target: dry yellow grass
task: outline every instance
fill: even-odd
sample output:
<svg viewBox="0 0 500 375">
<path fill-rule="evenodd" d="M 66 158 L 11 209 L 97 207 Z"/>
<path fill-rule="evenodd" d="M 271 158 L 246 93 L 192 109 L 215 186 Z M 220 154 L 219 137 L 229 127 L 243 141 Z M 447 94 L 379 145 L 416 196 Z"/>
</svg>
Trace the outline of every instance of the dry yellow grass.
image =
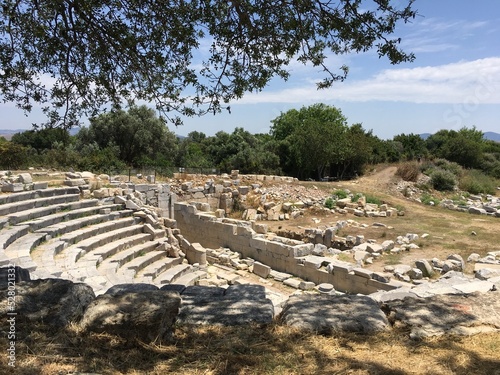
<svg viewBox="0 0 500 375">
<path fill-rule="evenodd" d="M 90 372 L 104 374 L 189 374 L 277 374 L 357 374 L 361 375 L 388 374 L 400 375 L 407 374 L 482 374 L 489 375 L 500 374 L 500 334 L 490 334 L 468 337 L 445 337 L 416 341 L 409 340 L 407 332 L 394 332 L 372 336 L 349 334 L 323 336 L 297 330 L 275 324 L 268 326 L 176 328 L 175 342 L 167 345 L 157 346 L 126 342 L 117 337 L 103 334 L 82 335 L 75 329 L 57 331 L 41 325 L 25 325 L 19 328 L 20 339 L 17 343 L 17 358 L 16 369 L 9 368 L 4 360 L 0 365 L 0 374 L 49 375 L 77 372 Z M 6 340 L 4 336 L 0 340 L 2 347 L 6 347 Z"/>
</svg>

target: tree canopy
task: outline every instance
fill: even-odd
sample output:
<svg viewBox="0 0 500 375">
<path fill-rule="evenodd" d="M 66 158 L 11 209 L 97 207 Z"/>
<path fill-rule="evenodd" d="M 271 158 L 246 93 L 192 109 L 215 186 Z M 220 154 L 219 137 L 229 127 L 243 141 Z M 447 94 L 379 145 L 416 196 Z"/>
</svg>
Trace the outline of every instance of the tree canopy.
<svg viewBox="0 0 500 375">
<path fill-rule="evenodd" d="M 334 1 L 296 0 L 173 0 L 165 2 L 149 0 L 4 0 L 0 9 L 0 93 L 5 101 L 13 102 L 24 111 L 30 111 L 34 105 L 42 106 L 48 117 L 46 126 L 72 127 L 78 124 L 82 115 L 92 116 L 109 105 L 119 108 L 122 103 L 131 104 L 138 100 L 154 103 L 162 116 L 176 124 L 181 124 L 181 115 L 189 116 L 221 112 L 231 100 L 240 98 L 247 92 L 262 90 L 273 77 L 289 78 L 287 66 L 293 59 L 321 68 L 325 74 L 318 88 L 328 87 L 335 81 L 344 79 L 348 71 L 348 66 L 332 67 L 327 55 L 363 52 L 375 47 L 379 56 L 386 56 L 392 64 L 413 60 L 414 56 L 401 50 L 399 46 L 401 39 L 393 36 L 398 22 L 407 22 L 418 14 L 412 8 L 413 0 L 398 1 L 384 0 L 340 0 Z"/>
<path fill-rule="evenodd" d="M 129 165 L 144 165 L 149 164 L 160 165 L 173 158 L 175 151 L 176 137 L 155 114 L 155 111 L 144 106 L 139 107 L 132 107 L 127 111 L 122 110 L 109 112 L 90 119 L 90 126 L 79 131 L 77 138 L 81 145 L 94 145 L 101 150 L 116 146 L 119 159 Z"/>
</svg>

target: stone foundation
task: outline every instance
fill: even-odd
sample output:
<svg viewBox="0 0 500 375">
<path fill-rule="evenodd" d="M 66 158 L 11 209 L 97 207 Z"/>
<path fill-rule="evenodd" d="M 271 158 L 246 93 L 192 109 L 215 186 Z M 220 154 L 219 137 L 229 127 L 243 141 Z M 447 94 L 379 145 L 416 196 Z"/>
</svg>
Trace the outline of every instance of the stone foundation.
<svg viewBox="0 0 500 375">
<path fill-rule="evenodd" d="M 175 203 L 174 208 L 175 219 L 178 227 L 185 238 L 192 242 L 196 242 L 207 248 L 227 247 L 242 254 L 243 257 L 251 258 L 268 266 L 277 271 L 289 273 L 304 280 L 313 282 L 317 284 L 326 283 L 333 284 L 336 290 L 341 292 L 369 294 L 381 290 L 390 290 L 398 288 L 402 285 L 399 281 L 385 280 L 389 282 L 382 282 L 375 279 L 377 275 L 369 271 L 365 272 L 355 272 L 354 265 L 338 261 L 332 258 L 311 256 L 314 245 L 277 236 L 256 233 L 253 227 L 256 223 L 237 220 L 216 218 L 213 213 L 199 212 L 194 205 L 183 203 Z"/>
</svg>

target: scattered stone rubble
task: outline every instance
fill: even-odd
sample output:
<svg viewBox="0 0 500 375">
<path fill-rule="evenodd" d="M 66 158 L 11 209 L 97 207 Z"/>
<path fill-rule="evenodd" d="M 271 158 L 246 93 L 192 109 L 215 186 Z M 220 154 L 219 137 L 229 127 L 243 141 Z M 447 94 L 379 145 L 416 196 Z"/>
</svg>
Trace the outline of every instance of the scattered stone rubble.
<svg viewBox="0 0 500 375">
<path fill-rule="evenodd" d="M 460 200 L 456 201 L 449 199 L 444 199 L 439 202 L 439 206 L 444 208 L 461 212 L 466 212 L 471 214 L 492 216 L 496 217 L 500 217 L 500 198 L 487 194 L 464 194 L 460 196 Z M 420 196 L 425 192 L 415 186 L 426 181 L 420 181 L 416 183 L 404 181 L 400 181 L 397 185 L 396 189 L 402 194 L 409 199 L 417 202 L 421 202 Z M 434 205 L 438 203 L 431 201 L 429 205 Z"/>
</svg>

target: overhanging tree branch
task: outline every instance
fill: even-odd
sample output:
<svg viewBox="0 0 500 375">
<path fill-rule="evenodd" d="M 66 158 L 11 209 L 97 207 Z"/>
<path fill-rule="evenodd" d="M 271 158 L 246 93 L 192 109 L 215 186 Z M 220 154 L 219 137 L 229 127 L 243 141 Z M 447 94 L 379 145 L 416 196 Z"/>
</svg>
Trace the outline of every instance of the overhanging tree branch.
<svg viewBox="0 0 500 375">
<path fill-rule="evenodd" d="M 380 56 L 386 56 L 392 64 L 411 60 L 415 57 L 398 49 L 399 38 L 390 39 L 398 22 L 411 20 L 417 14 L 411 7 L 414 0 L 406 0 L 404 7 L 396 7 L 391 0 L 230 0 L 172 0 L 167 3 L 152 0 L 4 0 L 0 12 L 0 94 L 3 100 L 15 103 L 28 113 L 34 105 L 44 106 L 52 126 L 71 127 L 84 115 L 93 115 L 105 109 L 110 103 L 117 108 L 122 103 L 132 104 L 138 100 L 153 102 L 164 117 L 176 124 L 181 124 L 180 114 L 193 116 L 219 112 L 231 101 L 242 97 L 245 92 L 260 91 L 275 77 L 288 78 L 287 66 L 294 59 L 321 67 L 326 77 L 317 87 L 330 87 L 334 82 L 345 78 L 348 68 L 342 65 L 340 74 L 336 74 L 327 57 L 329 51 L 338 54 L 361 52 L 376 47 Z M 200 42 L 213 41 L 209 53 L 200 49 Z"/>
</svg>

